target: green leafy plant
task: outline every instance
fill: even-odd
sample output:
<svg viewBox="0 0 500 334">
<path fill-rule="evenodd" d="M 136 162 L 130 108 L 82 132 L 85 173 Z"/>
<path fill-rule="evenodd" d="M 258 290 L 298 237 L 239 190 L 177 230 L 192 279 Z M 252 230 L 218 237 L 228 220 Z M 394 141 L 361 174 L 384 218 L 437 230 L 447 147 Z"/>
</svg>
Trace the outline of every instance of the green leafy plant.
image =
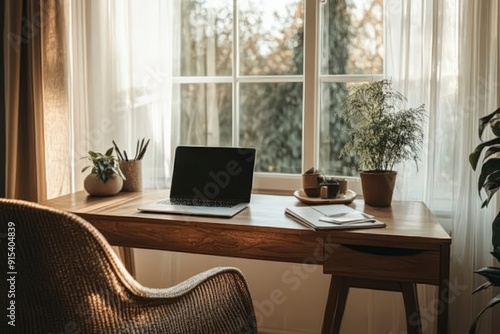
<svg viewBox="0 0 500 334">
<path fill-rule="evenodd" d="M 500 108 L 490 114 L 479 119 L 479 129 L 478 134 L 481 142 L 469 156 L 469 163 L 474 171 L 481 166 L 478 182 L 478 190 L 480 198 L 483 200 L 481 208 L 488 206 L 489 202 L 500 187 L 500 159 L 497 153 L 500 152 Z M 500 268 L 494 267 L 484 267 L 484 268 L 474 271 L 488 280 L 474 290 L 473 294 L 493 286 L 500 286 Z M 493 249 L 491 254 L 500 262 L 500 211 L 496 216 L 492 223 L 492 243 Z M 500 303 L 500 294 L 492 299 L 480 312 L 476 317 L 470 328 L 469 333 L 476 333 L 478 323 L 480 319 L 488 309 Z M 492 135 L 491 139 L 484 142 L 482 138 L 485 130 L 489 125 Z"/>
<path fill-rule="evenodd" d="M 90 168 L 92 168 L 91 173 L 97 175 L 105 184 L 112 176 L 112 175 L 116 174 L 120 177 L 125 180 L 125 178 L 119 167 L 119 163 L 117 159 L 113 156 L 113 146 L 107 150 L 105 154 L 99 153 L 100 152 L 89 151 L 86 158 L 92 162 L 92 166 L 87 166 L 82 169 L 82 172 L 84 172 Z"/>
<path fill-rule="evenodd" d="M 358 156 L 361 170 L 380 171 L 391 171 L 397 163 L 413 159 L 417 168 L 421 156 L 423 139 L 423 130 L 422 126 L 426 108 L 423 104 L 416 108 L 405 108 L 406 98 L 398 91 L 392 87 L 392 83 L 388 78 L 363 84 L 352 87 L 348 95 L 339 108 L 339 114 L 347 123 L 346 131 L 348 138 L 346 145 L 341 149 L 341 157 L 347 155 Z"/>
</svg>

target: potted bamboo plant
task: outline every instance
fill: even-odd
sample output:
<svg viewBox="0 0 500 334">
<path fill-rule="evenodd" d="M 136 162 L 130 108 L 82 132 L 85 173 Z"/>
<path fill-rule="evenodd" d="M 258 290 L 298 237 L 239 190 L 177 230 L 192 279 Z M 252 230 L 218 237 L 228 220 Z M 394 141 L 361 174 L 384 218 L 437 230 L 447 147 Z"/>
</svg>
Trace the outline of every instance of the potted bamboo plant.
<svg viewBox="0 0 500 334">
<path fill-rule="evenodd" d="M 414 162 L 417 168 L 421 156 L 423 140 L 423 130 L 422 126 L 425 114 L 425 106 L 421 105 L 415 108 L 406 108 L 406 98 L 398 91 L 392 87 L 392 82 L 387 79 L 383 79 L 354 86 L 340 106 L 339 111 L 340 116 L 346 121 L 348 141 L 341 151 L 341 156 L 350 155 L 358 157 L 359 161 L 361 183 L 365 203 L 374 206 L 387 206 L 391 204 L 397 174 L 394 169 L 395 165 L 409 160 Z"/>
<path fill-rule="evenodd" d="M 91 168 L 91 173 L 84 179 L 84 188 L 90 195 L 99 196 L 108 196 L 117 194 L 122 189 L 124 176 L 120 169 L 118 160 L 113 155 L 113 146 L 103 154 L 98 152 L 89 151 L 86 158 L 92 162 L 92 166 L 87 166 L 81 170 L 84 172 L 90 168 Z"/>
<path fill-rule="evenodd" d="M 478 181 L 478 188 L 479 196 L 483 199 L 482 208 L 487 206 L 494 195 L 500 187 L 500 159 L 497 153 L 500 152 L 500 107 L 497 110 L 479 119 L 479 137 L 482 142 L 477 147 L 469 156 L 469 162 L 473 170 L 480 166 L 481 169 Z M 476 288 L 472 293 L 476 293 L 492 286 L 500 287 L 500 268 L 488 266 L 475 271 L 487 279 L 487 281 Z M 500 261 L 500 211 L 492 222 L 492 243 L 493 249 L 491 253 L 497 261 Z M 500 293 L 490 301 L 479 313 L 474 320 L 469 331 L 470 334 L 475 334 L 477 329 L 480 318 L 484 315 L 487 310 L 500 302 Z M 491 139 L 487 141 L 482 141 L 483 132 L 488 127 L 490 128 L 492 135 Z"/>
</svg>

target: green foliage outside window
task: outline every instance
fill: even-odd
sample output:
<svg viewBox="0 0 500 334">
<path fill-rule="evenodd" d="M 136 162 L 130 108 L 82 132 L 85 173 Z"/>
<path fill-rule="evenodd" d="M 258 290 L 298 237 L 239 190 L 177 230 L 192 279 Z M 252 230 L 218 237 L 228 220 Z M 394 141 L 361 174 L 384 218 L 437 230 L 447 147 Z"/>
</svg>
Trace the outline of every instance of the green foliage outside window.
<svg viewBox="0 0 500 334">
<path fill-rule="evenodd" d="M 231 83 L 193 83 L 180 85 L 181 144 L 213 145 L 233 145 L 233 123 L 238 125 L 240 146 L 255 146 L 258 151 L 255 171 L 300 174 L 302 167 L 303 82 L 289 82 L 242 82 L 237 85 L 238 101 L 233 100 L 235 86 Z M 233 41 L 233 14 L 231 5 L 217 9 L 210 7 L 207 0 L 182 0 L 180 35 L 181 46 L 180 75 L 195 77 L 231 77 L 236 70 L 233 65 L 233 43 L 239 42 L 239 75 L 246 76 L 267 75 L 294 76 L 303 74 L 304 58 L 304 26 L 302 2 L 284 5 L 274 12 L 272 29 L 263 18 L 263 9 L 250 1 L 244 1 L 245 6 L 239 6 L 239 41 Z M 330 0 L 322 7 L 326 27 L 320 31 L 328 32 L 328 38 L 323 40 L 321 74 L 350 74 L 359 64 L 381 63 L 380 59 L 360 53 L 364 36 L 360 36 L 364 22 L 358 17 L 353 22 L 352 15 L 353 2 L 349 0 Z M 344 131 L 345 123 L 337 114 L 337 108 L 347 95 L 348 83 L 321 83 L 320 140 L 320 169 L 326 174 L 357 175 L 357 160 L 349 157 L 339 159 L 340 151 L 346 142 Z M 238 109 L 239 119 L 233 119 L 233 106 Z M 371 8 L 365 8 L 363 19 L 370 13 Z M 372 0 L 375 5 L 381 0 Z"/>
</svg>

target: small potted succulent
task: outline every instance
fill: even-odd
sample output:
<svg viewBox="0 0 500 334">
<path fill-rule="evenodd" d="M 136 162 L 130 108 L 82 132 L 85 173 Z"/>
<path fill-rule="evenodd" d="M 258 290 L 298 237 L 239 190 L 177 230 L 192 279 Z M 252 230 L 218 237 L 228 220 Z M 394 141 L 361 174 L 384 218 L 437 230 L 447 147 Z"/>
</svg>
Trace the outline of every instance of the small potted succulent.
<svg viewBox="0 0 500 334">
<path fill-rule="evenodd" d="M 425 113 L 425 108 L 423 104 L 415 108 L 406 108 L 406 98 L 398 91 L 392 87 L 392 82 L 387 79 L 383 79 L 354 86 L 340 106 L 339 114 L 347 123 L 346 132 L 348 136 L 348 141 L 341 151 L 341 156 L 350 155 L 359 158 L 361 184 L 365 203 L 374 206 L 387 206 L 391 204 L 396 177 L 395 165 L 410 160 L 414 161 L 417 166 L 419 161 L 423 143 L 423 124 Z"/>
<path fill-rule="evenodd" d="M 84 188 L 90 195 L 99 196 L 108 196 L 117 194 L 122 189 L 124 176 L 120 169 L 118 160 L 113 155 L 113 147 L 109 148 L 105 154 L 99 153 L 100 152 L 89 151 L 86 158 L 92 162 L 92 164 L 82 169 L 82 173 L 91 168 L 91 173 L 84 179 Z"/>
</svg>

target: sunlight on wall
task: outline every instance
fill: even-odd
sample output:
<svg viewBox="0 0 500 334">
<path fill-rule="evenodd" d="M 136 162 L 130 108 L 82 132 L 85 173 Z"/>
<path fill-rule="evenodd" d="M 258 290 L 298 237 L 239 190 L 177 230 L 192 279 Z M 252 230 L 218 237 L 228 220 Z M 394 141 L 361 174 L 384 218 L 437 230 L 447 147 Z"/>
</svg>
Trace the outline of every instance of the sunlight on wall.
<svg viewBox="0 0 500 334">
<path fill-rule="evenodd" d="M 137 278 L 141 284 L 151 287 L 168 287 L 202 271 L 217 266 L 233 266 L 241 269 L 248 282 L 254 303 L 260 333 L 269 334 L 285 333 L 290 334 L 320 333 L 330 280 L 330 275 L 324 275 L 321 266 L 211 256 L 147 250 L 134 249 Z M 373 333 L 400 334 L 406 333 L 405 314 L 401 293 L 355 289 L 351 289 L 349 295 L 340 334 L 353 333 Z M 433 333 L 435 324 L 433 314 L 423 315 L 424 333 Z M 425 302 L 420 305 L 426 306 Z"/>
</svg>

